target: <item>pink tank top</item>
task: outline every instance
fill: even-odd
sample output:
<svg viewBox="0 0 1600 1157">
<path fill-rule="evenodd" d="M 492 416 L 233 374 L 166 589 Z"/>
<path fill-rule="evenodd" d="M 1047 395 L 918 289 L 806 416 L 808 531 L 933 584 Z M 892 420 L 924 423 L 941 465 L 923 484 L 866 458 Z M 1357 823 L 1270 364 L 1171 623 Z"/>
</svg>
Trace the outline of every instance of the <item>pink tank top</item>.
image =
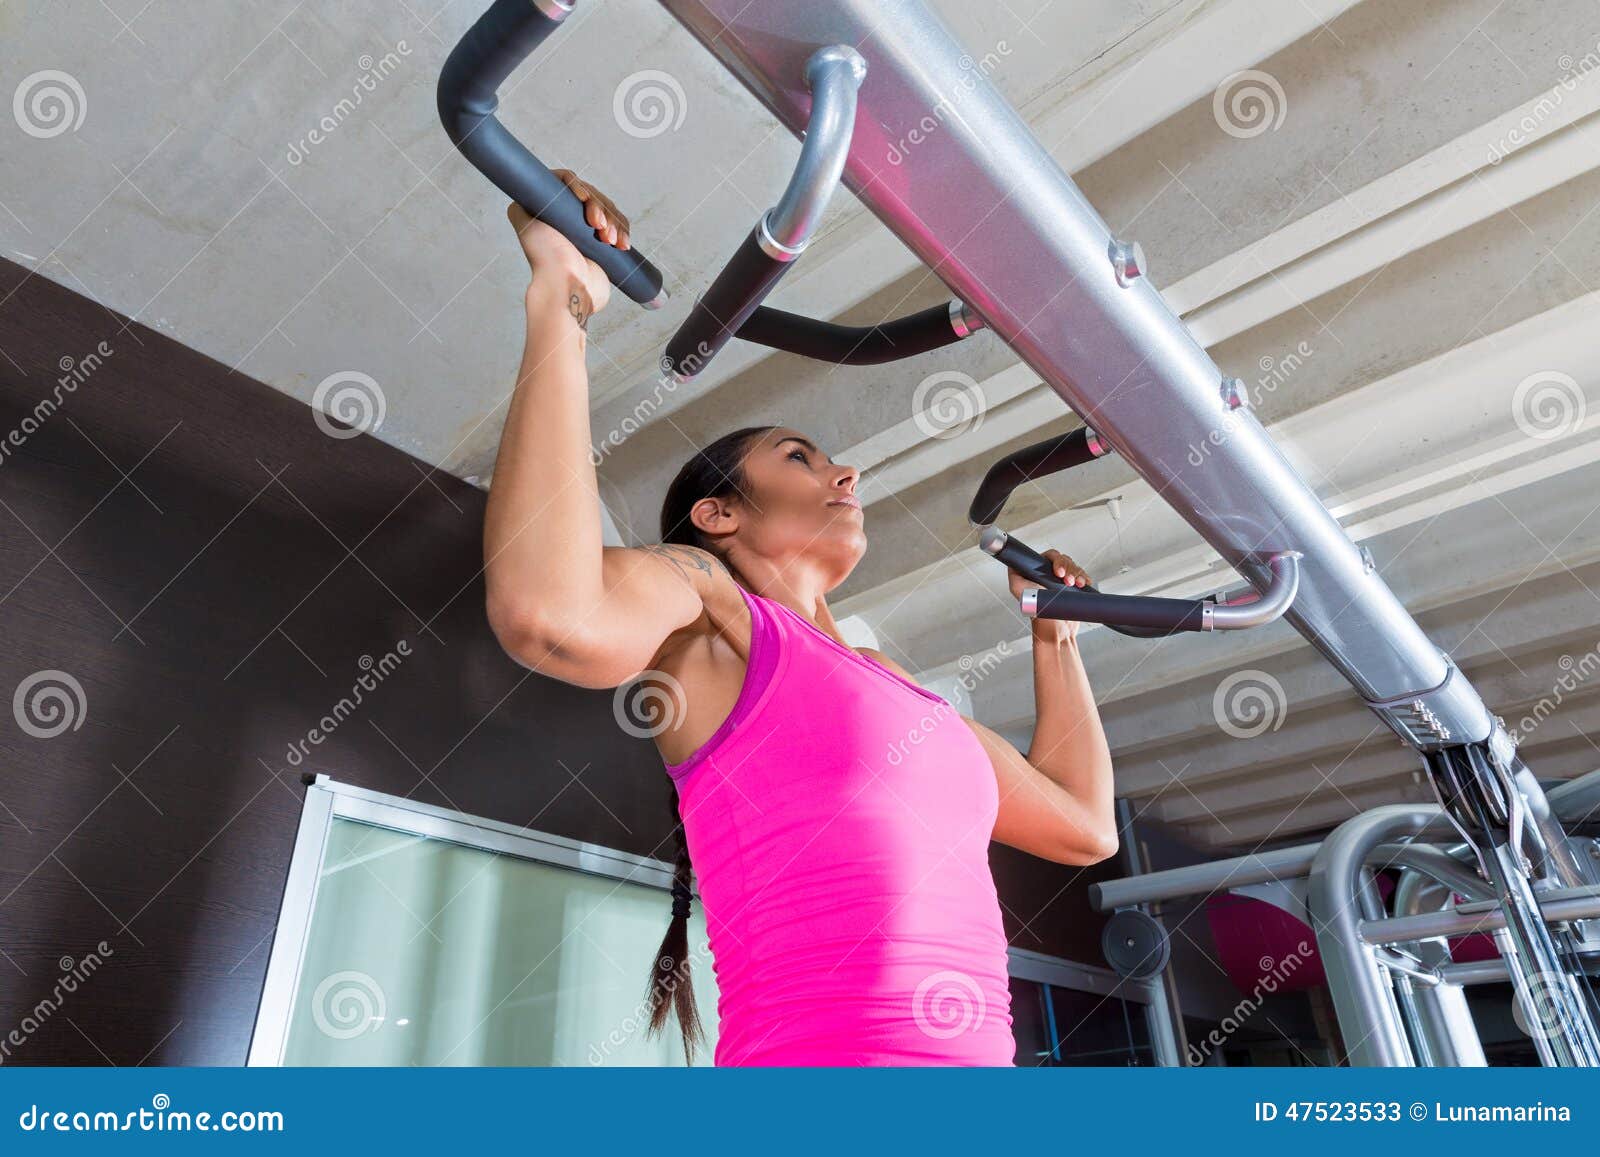
<svg viewBox="0 0 1600 1157">
<path fill-rule="evenodd" d="M 1015 1062 L 1005 936 L 987 851 L 998 809 L 998 787 L 988 755 L 952 704 L 837 642 L 782 604 L 742 589 L 753 620 L 750 653 L 742 691 L 728 719 L 690 759 L 666 768 L 673 777 L 707 923 L 719 996 L 717 1065 L 1010 1065 Z"/>
</svg>

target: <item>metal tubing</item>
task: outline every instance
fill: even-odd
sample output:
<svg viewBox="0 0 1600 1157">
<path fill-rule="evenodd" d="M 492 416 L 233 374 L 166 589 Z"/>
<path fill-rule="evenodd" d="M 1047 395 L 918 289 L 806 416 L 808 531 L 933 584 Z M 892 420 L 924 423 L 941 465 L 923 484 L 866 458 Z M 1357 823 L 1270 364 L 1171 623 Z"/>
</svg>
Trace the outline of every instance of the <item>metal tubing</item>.
<svg viewBox="0 0 1600 1157">
<path fill-rule="evenodd" d="M 1482 849 L 1486 867 L 1499 894 L 1505 917 L 1503 937 L 1516 995 L 1529 1024 L 1541 1026 L 1535 1034 L 1547 1063 L 1568 1067 L 1600 1067 L 1600 1033 L 1591 1007 L 1569 973 L 1521 861 L 1521 849 L 1493 822 L 1493 799 L 1487 794 L 1493 777 L 1487 752 L 1475 745 L 1439 752 L 1436 761 L 1453 764 L 1458 774 L 1452 784 L 1462 792 L 1453 802 L 1476 811 L 1479 831 L 1485 834 L 1489 846 Z M 1434 781 L 1443 788 L 1447 778 L 1437 773 Z M 1511 796 L 1520 796 L 1519 785 L 1510 785 Z"/>
<path fill-rule="evenodd" d="M 840 179 L 850 147 L 857 106 L 857 92 L 867 70 L 866 60 L 850 45 L 836 43 L 817 50 L 807 62 L 803 75 L 811 95 L 811 105 L 799 159 L 782 197 L 764 219 L 765 235 L 787 253 L 798 254 L 809 242 Z"/>
<path fill-rule="evenodd" d="M 853 43 L 868 61 L 870 107 L 859 114 L 843 181 L 873 213 L 987 323 L 1232 566 L 1261 590 L 1270 582 L 1265 561 L 1276 552 L 1304 553 L 1300 590 L 1285 617 L 1353 684 L 1389 727 L 1421 750 L 1438 740 L 1408 727 L 1401 712 L 1419 701 L 1457 742 L 1486 739 L 1493 720 L 1475 691 L 1452 668 L 1245 406 L 1234 408 L 1223 395 L 1224 375 L 1149 281 L 1124 260 L 1106 223 L 942 22 L 919 0 L 662 0 L 663 5 L 793 133 L 804 130 L 812 102 L 800 79 L 806 56 L 821 44 Z"/>
<path fill-rule="evenodd" d="M 1147 1026 L 1156 1063 L 1163 1067 L 1183 1067 L 1185 1054 L 1181 1017 L 1175 1013 L 1167 988 L 1167 969 L 1149 979 L 1150 1000 L 1145 1007 Z M 1121 796 L 1115 801 L 1124 864 L 1133 873 L 1143 872 L 1148 866 L 1134 829 L 1134 816 L 1130 802 Z"/>
<path fill-rule="evenodd" d="M 1362 867 L 1381 844 L 1396 837 L 1441 836 L 1455 831 L 1439 807 L 1403 804 L 1376 808 L 1346 821 L 1323 841 L 1310 868 L 1307 901 L 1328 983 L 1352 1066 L 1402 1066 L 1411 1063 L 1410 1049 L 1396 1011 L 1386 971 L 1378 961 L 1373 947 L 1360 938 L 1361 915 L 1358 903 Z"/>
<path fill-rule="evenodd" d="M 1089 888 L 1090 902 L 1098 911 L 1111 911 L 1119 907 L 1209 894 L 1247 885 L 1307 877 L 1321 844 L 1308 844 L 1092 884 Z M 1469 868 L 1433 844 L 1380 844 L 1367 861 L 1380 867 L 1393 866 L 1411 867 L 1473 899 L 1492 898 L 1492 889 Z M 1439 832 L 1455 832 L 1447 823 Z"/>
<path fill-rule="evenodd" d="M 1551 788 L 1547 794 L 1548 802 L 1559 820 L 1567 827 L 1575 827 L 1600 823 L 1600 769 Z"/>
<path fill-rule="evenodd" d="M 1235 630 L 1256 627 L 1273 621 L 1286 613 L 1293 604 L 1299 588 L 1300 578 L 1299 560 L 1304 556 L 1298 550 L 1272 554 L 1268 560 L 1268 569 L 1272 578 L 1260 598 L 1248 603 L 1215 606 L 1210 612 L 1210 630 Z"/>
<path fill-rule="evenodd" d="M 1369 945 L 1385 945 L 1464 935 L 1475 932 L 1493 932 L 1506 927 L 1506 915 L 1498 899 L 1466 903 L 1442 911 L 1361 922 L 1358 931 L 1360 938 Z M 1587 885 L 1572 889 L 1558 889 L 1540 893 L 1537 907 L 1545 923 L 1556 923 L 1600 917 L 1600 886 Z"/>
<path fill-rule="evenodd" d="M 1437 984 L 1417 989 L 1414 995 L 1411 1028 L 1419 1043 L 1418 1052 L 1427 1056 L 1426 1063 L 1439 1067 L 1482 1067 L 1487 1064 L 1481 1040 L 1471 1015 L 1461 983 L 1446 976 L 1442 969 L 1451 962 L 1449 952 L 1443 940 L 1427 940 L 1406 945 L 1424 967 L 1430 968 L 1439 979 Z M 1394 912 L 1397 917 L 1420 914 L 1429 897 L 1441 897 L 1448 905 L 1452 888 L 1441 886 L 1415 869 L 1402 871 L 1394 897 Z"/>
</svg>

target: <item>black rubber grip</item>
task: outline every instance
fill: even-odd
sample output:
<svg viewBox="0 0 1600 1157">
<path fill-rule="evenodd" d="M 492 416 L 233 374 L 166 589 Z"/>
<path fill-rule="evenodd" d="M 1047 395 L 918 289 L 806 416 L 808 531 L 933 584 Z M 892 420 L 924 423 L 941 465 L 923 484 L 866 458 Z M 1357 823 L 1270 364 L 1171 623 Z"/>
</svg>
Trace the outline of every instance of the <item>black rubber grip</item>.
<svg viewBox="0 0 1600 1157">
<path fill-rule="evenodd" d="M 1205 604 L 1197 599 L 1165 599 L 1142 595 L 1110 595 L 1080 587 L 1046 587 L 1039 591 L 1038 610 L 1033 617 L 1041 619 L 1074 619 L 1081 623 L 1103 623 L 1107 626 L 1134 627 L 1157 631 L 1164 635 L 1179 631 L 1205 631 Z"/>
<path fill-rule="evenodd" d="M 1040 613 L 1041 618 L 1059 617 L 1101 624 L 1128 637 L 1143 638 L 1164 637 L 1178 630 L 1201 630 L 1200 626 L 1170 627 L 1164 621 L 1153 625 L 1142 620 L 1137 604 L 1151 603 L 1191 605 L 1191 601 L 1134 596 L 1106 595 L 1092 585 L 1081 587 L 1067 587 L 1055 576 L 1051 561 L 1015 537 L 1007 536 L 1006 541 L 993 556 L 1022 577 L 1039 584 L 1047 590 L 1057 589 L 1069 595 L 1089 594 L 1110 602 L 1101 605 L 1115 611 L 1115 618 L 1096 618 L 1079 612 L 1086 604 L 1072 603 L 1073 613 L 1057 616 Z M 1204 603 L 1192 602 L 1198 615 Z M 1039 604 L 1042 609 L 1045 591 L 1041 591 Z"/>
<path fill-rule="evenodd" d="M 969 509 L 969 519 L 974 525 L 986 526 L 994 523 L 1015 489 L 1023 483 L 1090 461 L 1098 456 L 1090 450 L 1087 427 L 1081 427 L 1066 434 L 1025 447 L 1001 459 L 991 467 L 980 485 Z"/>
<path fill-rule="evenodd" d="M 560 25 L 528 0 L 496 0 L 454 47 L 443 67 L 437 87 L 438 111 L 446 132 L 459 151 L 495 185 L 533 216 L 560 231 L 584 256 L 596 262 L 619 290 L 641 305 L 659 302 L 663 283 L 661 273 L 635 249 L 621 250 L 599 239 L 584 218 L 583 203 L 496 119 L 497 90 L 509 74 Z"/>
<path fill-rule="evenodd" d="M 844 326 L 762 306 L 757 308 L 736 333 L 739 339 L 833 364 L 876 365 L 903 359 L 953 344 L 961 339 L 952 325 L 949 305 L 942 305 L 869 327 Z"/>
<path fill-rule="evenodd" d="M 668 344 L 663 363 L 665 369 L 685 379 L 701 373 L 709 362 L 740 329 L 792 263 L 778 261 L 761 248 L 759 223 L 745 239 L 708 289 L 696 302 L 690 313 Z"/>
</svg>

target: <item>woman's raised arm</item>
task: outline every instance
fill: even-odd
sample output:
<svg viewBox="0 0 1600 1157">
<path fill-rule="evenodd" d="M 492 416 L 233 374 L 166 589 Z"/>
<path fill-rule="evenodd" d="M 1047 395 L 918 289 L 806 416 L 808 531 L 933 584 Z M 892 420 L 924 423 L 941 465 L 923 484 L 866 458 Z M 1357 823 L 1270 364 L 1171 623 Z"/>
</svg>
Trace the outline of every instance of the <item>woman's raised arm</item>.
<svg viewBox="0 0 1600 1157">
<path fill-rule="evenodd" d="M 517 662 L 564 681 L 587 687 L 615 686 L 647 667 L 664 639 L 702 614 L 704 587 L 679 555 L 687 548 L 603 549 L 596 471 L 592 461 L 588 382 L 585 364 L 588 319 L 606 305 L 611 287 L 597 265 L 583 258 L 563 236 L 513 204 L 508 211 L 533 272 L 525 298 L 527 323 L 525 351 L 509 406 L 487 503 L 484 540 L 487 614 L 498 641 Z M 604 240 L 626 249 L 627 223 L 609 202 L 569 173 L 560 174 L 586 204 L 586 218 Z"/>
</svg>

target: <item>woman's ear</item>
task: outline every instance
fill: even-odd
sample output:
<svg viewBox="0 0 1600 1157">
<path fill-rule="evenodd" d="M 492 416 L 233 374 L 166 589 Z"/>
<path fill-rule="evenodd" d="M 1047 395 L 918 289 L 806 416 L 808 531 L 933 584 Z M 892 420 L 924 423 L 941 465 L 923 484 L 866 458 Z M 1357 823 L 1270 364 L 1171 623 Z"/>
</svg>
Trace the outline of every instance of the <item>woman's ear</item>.
<svg viewBox="0 0 1600 1157">
<path fill-rule="evenodd" d="M 724 499 L 707 497 L 698 501 L 691 508 L 689 517 L 692 524 L 703 533 L 710 537 L 715 537 L 727 534 L 737 529 L 737 515 Z"/>
</svg>

